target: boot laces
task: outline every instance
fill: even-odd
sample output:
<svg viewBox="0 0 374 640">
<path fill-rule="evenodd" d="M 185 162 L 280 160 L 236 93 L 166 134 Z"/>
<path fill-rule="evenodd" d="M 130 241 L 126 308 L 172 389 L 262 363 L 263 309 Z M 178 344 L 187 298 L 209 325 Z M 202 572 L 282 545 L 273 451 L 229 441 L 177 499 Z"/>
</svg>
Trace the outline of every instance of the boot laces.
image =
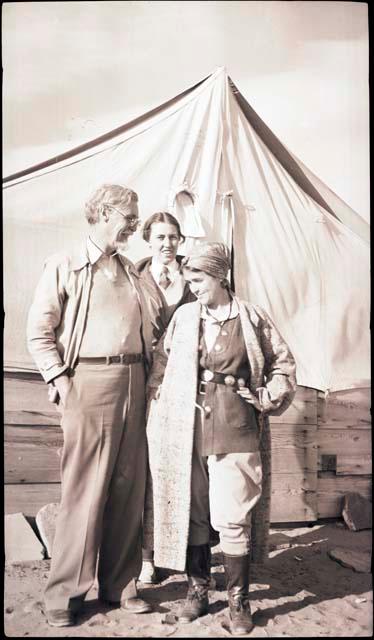
<svg viewBox="0 0 374 640">
<path fill-rule="evenodd" d="M 233 600 L 234 608 L 236 612 L 240 612 L 246 610 L 248 607 L 249 601 L 248 597 L 244 596 L 238 596 L 233 598 Z"/>
<path fill-rule="evenodd" d="M 205 599 L 206 595 L 206 588 L 202 586 L 198 585 L 196 585 L 190 589 L 188 595 L 188 600 L 196 600 L 201 601 Z"/>
</svg>

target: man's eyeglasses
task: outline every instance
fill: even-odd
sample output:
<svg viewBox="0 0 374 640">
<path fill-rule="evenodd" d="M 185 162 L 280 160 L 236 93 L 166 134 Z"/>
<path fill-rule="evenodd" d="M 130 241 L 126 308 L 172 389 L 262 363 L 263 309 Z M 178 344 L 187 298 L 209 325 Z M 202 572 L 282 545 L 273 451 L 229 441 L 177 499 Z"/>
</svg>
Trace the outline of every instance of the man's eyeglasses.
<svg viewBox="0 0 374 640">
<path fill-rule="evenodd" d="M 112 205 L 108 204 L 104 205 L 109 208 L 113 209 L 122 216 L 131 227 L 135 227 L 139 226 L 140 222 L 139 218 L 134 216 L 124 214 L 118 209 Z"/>
</svg>

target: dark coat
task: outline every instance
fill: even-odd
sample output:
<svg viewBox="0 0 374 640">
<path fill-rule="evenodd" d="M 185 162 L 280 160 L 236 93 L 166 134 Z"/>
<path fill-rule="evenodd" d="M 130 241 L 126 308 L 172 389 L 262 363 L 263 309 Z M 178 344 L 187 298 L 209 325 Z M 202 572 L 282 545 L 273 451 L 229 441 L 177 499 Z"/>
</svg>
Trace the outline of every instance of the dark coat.
<svg viewBox="0 0 374 640">
<path fill-rule="evenodd" d="M 144 287 L 144 291 L 148 305 L 154 328 L 154 337 L 153 344 L 156 345 L 165 332 L 172 316 L 176 309 L 186 303 L 196 301 L 196 297 L 192 293 L 186 283 L 185 285 L 182 297 L 176 305 L 169 306 L 162 291 L 155 281 L 151 272 L 150 268 L 152 261 L 152 257 L 147 257 L 134 264 L 140 276 L 140 282 Z M 183 257 L 178 255 L 175 258 L 180 265 Z"/>
</svg>

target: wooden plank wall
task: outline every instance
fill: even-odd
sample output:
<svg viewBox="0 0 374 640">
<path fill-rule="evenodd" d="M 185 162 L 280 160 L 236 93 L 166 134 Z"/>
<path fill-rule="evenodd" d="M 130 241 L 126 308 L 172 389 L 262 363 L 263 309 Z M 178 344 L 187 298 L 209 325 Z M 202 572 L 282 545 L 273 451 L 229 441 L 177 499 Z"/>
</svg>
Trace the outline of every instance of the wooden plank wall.
<svg viewBox="0 0 374 640">
<path fill-rule="evenodd" d="M 317 433 L 318 455 L 318 471 L 317 492 L 318 518 L 333 517 L 341 514 L 344 494 L 352 491 L 357 492 L 371 500 L 371 476 L 372 472 L 371 439 L 370 388 L 363 388 L 332 393 L 325 399 L 324 394 L 318 391 L 317 406 L 318 429 Z M 335 470 L 323 470 L 323 456 L 336 456 L 336 463 Z"/>
<path fill-rule="evenodd" d="M 340 516 L 342 497 L 346 491 L 357 491 L 368 497 L 371 477 L 369 390 L 357 390 L 332 394 L 327 401 L 315 390 L 299 386 L 294 401 L 282 416 L 271 418 L 272 432 L 272 500 L 271 523 L 314 521 L 322 517 Z M 4 381 L 5 429 L 5 513 L 22 512 L 33 517 L 44 504 L 60 501 L 60 455 L 62 444 L 62 434 L 59 424 L 59 415 L 54 406 L 48 401 L 46 385 L 38 374 L 5 374 Z M 322 471 L 322 455 L 336 455 L 336 471 Z"/>
<path fill-rule="evenodd" d="M 34 516 L 42 506 L 51 502 L 60 502 L 60 452 L 63 442 L 62 434 L 59 424 L 59 415 L 54 406 L 48 400 L 46 384 L 38 374 L 18 374 L 5 373 L 4 377 L 5 467 L 5 513 L 23 512 L 25 515 Z"/>
<path fill-rule="evenodd" d="M 270 418 L 272 441 L 272 486 L 271 523 L 283 522 L 313 521 L 317 519 L 317 403 L 316 390 L 304 387 L 298 387 L 296 395 L 292 404 L 281 416 L 274 416 Z"/>
</svg>

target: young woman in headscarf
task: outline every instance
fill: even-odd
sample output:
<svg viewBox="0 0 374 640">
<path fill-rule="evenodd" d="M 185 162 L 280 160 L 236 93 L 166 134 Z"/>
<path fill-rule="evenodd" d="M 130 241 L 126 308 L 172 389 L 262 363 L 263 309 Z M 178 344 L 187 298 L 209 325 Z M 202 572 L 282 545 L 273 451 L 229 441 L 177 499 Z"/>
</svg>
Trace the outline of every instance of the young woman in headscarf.
<svg viewBox="0 0 374 640">
<path fill-rule="evenodd" d="M 178 621 L 187 623 L 208 612 L 209 554 L 209 512 L 213 528 L 219 531 L 227 586 L 232 634 L 239 635 L 250 633 L 253 625 L 248 597 L 250 561 L 264 561 L 267 554 L 270 502 L 270 435 L 267 414 L 281 414 L 292 401 L 296 388 L 294 359 L 288 347 L 268 315 L 262 308 L 239 299 L 230 290 L 227 277 L 230 266 L 230 252 L 222 243 L 205 243 L 197 246 L 183 259 L 183 274 L 198 301 L 184 305 L 173 314 L 164 338 L 154 353 L 154 364 L 148 382 L 151 401 L 147 430 L 152 491 L 147 492 L 144 528 L 145 537 L 154 549 L 156 565 L 187 572 L 189 585 L 186 601 Z"/>
</svg>

